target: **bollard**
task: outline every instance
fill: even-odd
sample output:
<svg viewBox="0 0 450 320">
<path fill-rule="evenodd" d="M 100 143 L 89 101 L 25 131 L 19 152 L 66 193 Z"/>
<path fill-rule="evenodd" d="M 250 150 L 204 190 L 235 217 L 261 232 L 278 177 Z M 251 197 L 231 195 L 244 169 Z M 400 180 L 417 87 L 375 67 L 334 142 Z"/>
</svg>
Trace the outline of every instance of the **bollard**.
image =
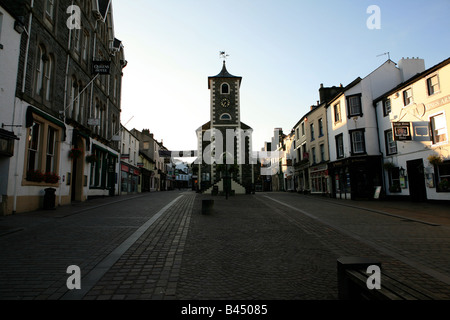
<svg viewBox="0 0 450 320">
<path fill-rule="evenodd" d="M 214 200 L 208 199 L 204 199 L 206 200 L 202 200 L 202 214 L 204 215 L 208 215 L 212 213 L 213 211 Z"/>
</svg>

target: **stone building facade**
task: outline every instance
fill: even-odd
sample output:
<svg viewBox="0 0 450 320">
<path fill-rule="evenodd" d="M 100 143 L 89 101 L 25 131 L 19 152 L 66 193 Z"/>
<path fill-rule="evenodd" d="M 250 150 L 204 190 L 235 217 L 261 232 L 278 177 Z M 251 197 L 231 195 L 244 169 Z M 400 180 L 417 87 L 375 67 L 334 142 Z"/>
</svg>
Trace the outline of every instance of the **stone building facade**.
<svg viewBox="0 0 450 320">
<path fill-rule="evenodd" d="M 17 157 L 14 166 L 10 167 L 8 181 L 12 182 L 8 187 L 4 213 L 31 211 L 41 207 L 46 188 L 55 189 L 55 205 L 61 205 L 76 201 L 84 201 L 91 197 L 118 194 L 119 157 L 120 147 L 116 137 L 120 130 L 120 103 L 122 72 L 126 64 L 122 42 L 115 38 L 111 0 L 62 0 L 56 1 L 34 0 L 3 0 L 19 19 L 24 31 L 21 36 L 17 81 L 15 90 L 14 117 L 13 121 L 21 138 L 16 145 L 14 157 Z"/>
</svg>

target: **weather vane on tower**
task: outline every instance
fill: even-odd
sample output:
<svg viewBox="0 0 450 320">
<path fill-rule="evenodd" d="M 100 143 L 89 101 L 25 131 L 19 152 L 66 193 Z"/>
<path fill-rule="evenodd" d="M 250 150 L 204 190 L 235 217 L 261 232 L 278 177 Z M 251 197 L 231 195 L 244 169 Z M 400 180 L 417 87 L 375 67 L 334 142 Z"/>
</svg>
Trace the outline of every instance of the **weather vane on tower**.
<svg viewBox="0 0 450 320">
<path fill-rule="evenodd" d="M 225 63 L 225 61 L 229 55 L 230 54 L 228 54 L 224 51 L 220 51 L 220 56 L 223 60 Z"/>
</svg>

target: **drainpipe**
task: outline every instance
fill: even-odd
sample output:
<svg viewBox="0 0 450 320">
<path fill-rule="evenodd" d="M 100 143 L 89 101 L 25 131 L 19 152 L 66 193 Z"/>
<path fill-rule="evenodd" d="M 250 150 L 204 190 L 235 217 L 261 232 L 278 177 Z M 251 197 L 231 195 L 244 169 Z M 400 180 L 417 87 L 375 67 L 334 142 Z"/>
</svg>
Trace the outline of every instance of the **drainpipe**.
<svg viewBox="0 0 450 320">
<path fill-rule="evenodd" d="M 384 167 L 383 168 L 384 159 L 384 155 L 381 148 L 380 134 L 379 129 L 380 131 L 378 120 L 377 107 L 375 103 L 374 102 L 375 116 L 377 132 L 377 138 L 378 142 L 379 152 L 381 155 L 381 166 L 382 172 L 381 170 L 382 185 L 383 183 L 382 189 L 385 189 L 386 185 Z"/>
<path fill-rule="evenodd" d="M 26 49 L 25 53 L 24 62 L 24 69 L 23 73 L 21 93 L 24 94 L 26 85 L 26 78 L 28 58 L 30 42 L 31 27 L 32 23 L 33 16 L 34 0 L 31 0 L 29 20 L 28 24 L 27 39 Z M 14 181 L 13 204 L 13 209 L 12 213 L 15 214 L 17 209 L 17 197 L 18 171 L 18 160 L 19 156 L 16 154 L 15 164 Z M 17 100 L 16 98 L 14 102 L 13 117 L 13 122 L 14 124 L 15 113 Z M 24 156 L 25 158 L 25 153 Z"/>
<path fill-rule="evenodd" d="M 67 101 L 68 81 L 68 77 L 70 62 L 71 39 L 72 33 L 72 29 L 69 28 L 68 46 L 66 66 L 65 73 L 64 97 L 63 110 L 59 112 L 62 113 L 63 117 L 63 122 L 65 125 L 66 121 L 66 109 Z M 59 153 L 59 164 L 60 178 L 62 175 L 62 149 L 63 143 L 60 139 L 59 146 L 60 144 Z M 59 191 L 58 198 L 59 206 L 63 205 L 62 204 L 62 179 L 60 179 L 59 186 Z M 72 4 L 73 6 L 73 2 L 72 0 Z"/>
</svg>

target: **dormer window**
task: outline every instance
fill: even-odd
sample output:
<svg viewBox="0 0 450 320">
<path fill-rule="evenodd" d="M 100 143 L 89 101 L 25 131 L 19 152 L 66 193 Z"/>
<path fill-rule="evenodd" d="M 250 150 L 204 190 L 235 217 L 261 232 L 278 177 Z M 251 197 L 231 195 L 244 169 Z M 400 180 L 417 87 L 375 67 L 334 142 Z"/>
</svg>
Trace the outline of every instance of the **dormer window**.
<svg viewBox="0 0 450 320">
<path fill-rule="evenodd" d="M 228 84 L 227 83 L 223 83 L 221 86 L 221 94 L 228 94 L 230 93 L 230 89 Z"/>
</svg>

